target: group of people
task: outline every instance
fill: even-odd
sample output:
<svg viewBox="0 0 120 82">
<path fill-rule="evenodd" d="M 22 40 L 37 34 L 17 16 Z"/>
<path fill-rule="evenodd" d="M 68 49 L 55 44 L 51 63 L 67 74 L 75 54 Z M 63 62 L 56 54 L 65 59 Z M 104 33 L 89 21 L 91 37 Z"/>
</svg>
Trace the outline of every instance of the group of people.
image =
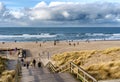
<svg viewBox="0 0 120 82">
<path fill-rule="evenodd" d="M 24 61 L 23 57 L 21 60 L 23 66 L 27 66 L 26 67 L 28 70 L 29 66 L 33 66 L 35 69 L 36 65 L 36 62 L 39 69 L 41 67 L 41 63 L 40 60 L 37 64 L 37 62 L 34 58 L 31 62 L 27 61 Z"/>
</svg>

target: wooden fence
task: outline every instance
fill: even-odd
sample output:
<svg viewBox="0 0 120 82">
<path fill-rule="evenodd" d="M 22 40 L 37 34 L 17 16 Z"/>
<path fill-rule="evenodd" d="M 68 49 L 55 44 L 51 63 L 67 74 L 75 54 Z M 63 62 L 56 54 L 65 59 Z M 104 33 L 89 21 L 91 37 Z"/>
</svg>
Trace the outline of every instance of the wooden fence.
<svg viewBox="0 0 120 82">
<path fill-rule="evenodd" d="M 58 68 L 57 68 L 50 62 L 48 62 L 46 66 L 50 68 L 50 69 L 53 73 L 57 73 L 55 72 L 59 73 L 67 71 L 71 71 L 69 72 L 75 75 L 76 75 L 77 79 L 79 79 L 83 82 L 98 82 L 98 81 L 84 70 L 80 67 L 79 67 L 72 62 L 70 62 Z"/>
</svg>

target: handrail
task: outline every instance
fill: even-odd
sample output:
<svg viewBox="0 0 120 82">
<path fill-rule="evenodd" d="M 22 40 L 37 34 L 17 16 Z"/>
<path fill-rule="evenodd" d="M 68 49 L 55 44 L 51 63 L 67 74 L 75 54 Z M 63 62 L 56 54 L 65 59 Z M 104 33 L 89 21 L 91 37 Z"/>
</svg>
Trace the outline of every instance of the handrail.
<svg viewBox="0 0 120 82">
<path fill-rule="evenodd" d="M 70 67 L 70 63 L 72 62 L 69 62 L 61 66 L 56 70 L 59 71 L 64 68 L 67 69 L 64 67 L 68 67 L 66 66 Z"/>
<path fill-rule="evenodd" d="M 57 72 L 59 73 L 62 72 L 69 70 L 71 71 L 69 72 L 76 74 L 77 76 L 77 78 L 81 78 L 83 82 L 92 82 L 90 81 L 94 82 L 98 82 L 98 81 L 84 70 L 80 67 L 79 67 L 72 62 L 69 62 L 62 66 L 58 68 L 57 68 L 49 61 L 46 65 L 46 66 L 50 66 L 49 67 L 54 73 Z M 78 71 L 75 71 L 75 67 L 77 70 Z"/>
<path fill-rule="evenodd" d="M 57 71 L 54 65 L 49 61 L 46 65 L 45 67 L 48 67 L 46 66 L 50 67 L 51 71 L 55 73 L 56 71 L 57 73 Z"/>
<path fill-rule="evenodd" d="M 89 82 L 86 78 L 86 75 L 90 80 L 91 78 L 92 82 L 97 82 L 97 81 L 94 77 L 89 74 L 83 69 L 80 67 L 79 67 L 72 62 L 70 63 L 71 65 L 71 74 L 73 70 L 73 72 L 75 72 L 77 71 L 74 71 L 74 67 L 78 69 L 76 74 L 77 74 L 77 78 L 80 77 L 82 78 L 84 82 Z M 81 74 L 79 72 L 83 73 L 83 77 L 81 77 Z M 86 81 L 84 81 L 84 80 L 85 80 Z"/>
<path fill-rule="evenodd" d="M 20 77 L 22 72 L 21 61 L 20 60 L 22 59 L 18 57 L 17 62 L 15 70 L 15 73 L 14 82 L 20 82 Z M 16 52 L 17 57 L 18 56 L 21 49 L 22 51 L 23 49 L 22 48 L 20 49 L 16 49 L 19 50 L 19 51 Z M 22 52 L 21 53 L 22 55 Z"/>
<path fill-rule="evenodd" d="M 67 66 L 71 67 L 69 66 L 70 64 L 70 62 L 67 63 L 62 66 L 61 66 L 58 68 L 57 68 L 52 64 L 53 63 L 49 61 L 46 65 L 45 67 L 49 66 L 50 67 L 51 66 L 50 70 L 52 67 L 55 73 L 56 72 L 61 72 L 59 71 Z"/>
<path fill-rule="evenodd" d="M 21 66 L 21 62 L 18 60 L 17 59 L 17 63 L 15 71 L 15 81 L 13 82 L 19 82 L 19 76 L 21 76 L 21 68 L 22 70 Z"/>
</svg>

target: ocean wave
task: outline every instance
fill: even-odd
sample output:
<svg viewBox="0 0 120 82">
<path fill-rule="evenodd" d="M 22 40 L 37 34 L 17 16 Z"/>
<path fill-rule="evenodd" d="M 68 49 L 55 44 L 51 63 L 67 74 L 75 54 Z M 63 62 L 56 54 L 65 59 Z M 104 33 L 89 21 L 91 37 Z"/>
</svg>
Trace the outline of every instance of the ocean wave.
<svg viewBox="0 0 120 82">
<path fill-rule="evenodd" d="M 116 33 L 118 34 L 113 34 L 108 38 L 106 39 L 113 40 L 120 40 L 120 33 Z"/>
<path fill-rule="evenodd" d="M 11 35 L 0 35 L 0 41 L 15 41 L 13 40 L 22 41 L 34 41 L 38 40 L 39 41 L 47 40 L 50 41 L 48 40 L 52 41 L 57 39 L 60 40 L 85 40 L 89 39 L 90 40 L 120 40 L 120 33 L 116 33 L 110 34 L 112 33 L 39 33 L 37 34 L 17 34 L 13 35 L 15 34 Z"/>
<path fill-rule="evenodd" d="M 101 33 L 87 33 L 84 35 L 89 36 L 111 36 L 111 34 Z"/>
<path fill-rule="evenodd" d="M 58 36 L 56 35 L 51 35 L 48 33 L 40 33 L 42 34 L 34 35 L 27 34 L 17 35 L 0 35 L 0 38 L 50 38 Z"/>
<path fill-rule="evenodd" d="M 103 36 L 107 34 L 102 33 L 94 33 L 91 35 L 96 36 Z"/>
<path fill-rule="evenodd" d="M 114 34 L 112 35 L 114 36 L 120 36 L 120 33 L 116 33 Z"/>
</svg>

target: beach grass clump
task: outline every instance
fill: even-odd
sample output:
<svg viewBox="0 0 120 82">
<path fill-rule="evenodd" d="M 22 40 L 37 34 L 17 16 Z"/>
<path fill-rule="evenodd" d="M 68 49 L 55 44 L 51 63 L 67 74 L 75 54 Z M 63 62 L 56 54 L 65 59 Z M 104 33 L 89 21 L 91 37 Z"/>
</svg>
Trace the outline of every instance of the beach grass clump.
<svg viewBox="0 0 120 82">
<path fill-rule="evenodd" d="M 105 54 L 109 54 L 115 52 L 120 52 L 120 48 L 116 47 L 112 48 L 109 48 L 102 51 L 104 55 Z"/>
<path fill-rule="evenodd" d="M 0 64 L 0 74 L 5 70 L 5 66 L 2 64 Z"/>
<path fill-rule="evenodd" d="M 120 61 L 110 61 L 112 62 L 104 63 L 94 64 L 89 66 L 85 68 L 84 69 L 90 74 L 98 80 L 111 79 L 116 79 L 120 78 Z"/>
<path fill-rule="evenodd" d="M 15 70 L 6 70 L 1 74 L 1 78 L 0 81 L 3 82 L 14 82 L 15 72 Z"/>
<path fill-rule="evenodd" d="M 0 57 L 0 74 L 4 71 L 6 67 L 6 63 L 4 63 L 8 60 L 5 58 Z"/>
<path fill-rule="evenodd" d="M 95 50 L 90 51 L 86 50 L 82 51 L 78 51 L 70 52 L 65 52 L 61 54 L 57 54 L 52 56 L 53 61 L 55 61 L 57 66 L 59 66 L 71 61 L 75 63 L 76 64 L 81 64 L 82 60 L 85 60 L 89 58 L 93 55 L 97 53 L 97 51 Z"/>
<path fill-rule="evenodd" d="M 0 58 L 0 82 L 14 82 L 13 79 L 14 81 L 15 71 L 16 70 L 6 70 L 6 63 L 8 59 L 1 57 Z"/>
</svg>

